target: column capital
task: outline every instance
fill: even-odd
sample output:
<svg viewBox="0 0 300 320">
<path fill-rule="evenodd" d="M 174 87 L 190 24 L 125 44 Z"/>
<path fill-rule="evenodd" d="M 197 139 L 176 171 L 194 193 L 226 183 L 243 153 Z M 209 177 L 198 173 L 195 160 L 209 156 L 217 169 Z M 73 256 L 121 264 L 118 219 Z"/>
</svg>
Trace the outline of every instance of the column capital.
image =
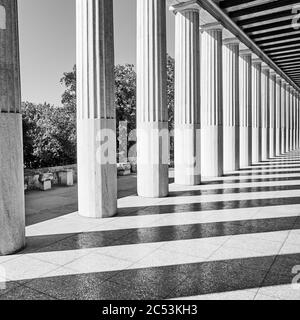
<svg viewBox="0 0 300 320">
<path fill-rule="evenodd" d="M 232 38 L 227 38 L 223 39 L 223 45 L 232 45 L 234 44 L 239 45 L 241 43 L 239 39 L 235 37 L 230 37 Z"/>
<path fill-rule="evenodd" d="M 254 65 L 258 64 L 262 65 L 263 61 L 262 63 L 262 60 L 259 58 L 256 57 L 252 59 L 253 66 Z"/>
<path fill-rule="evenodd" d="M 262 69 L 265 70 L 269 70 L 270 71 L 271 70 L 269 66 L 269 65 L 264 62 L 262 62 Z"/>
<path fill-rule="evenodd" d="M 224 27 L 221 23 L 217 22 L 213 22 L 215 23 L 208 23 L 200 26 L 200 30 L 201 32 L 212 31 L 223 31 Z"/>
<path fill-rule="evenodd" d="M 262 65 L 262 71 L 264 74 L 269 76 L 270 74 L 270 68 L 267 64 L 263 62 Z"/>
<path fill-rule="evenodd" d="M 282 79 L 280 75 L 276 74 L 276 81 L 279 85 L 280 84 L 282 83 Z"/>
<path fill-rule="evenodd" d="M 175 15 L 178 13 L 195 11 L 196 12 L 200 12 L 201 8 L 197 1 L 198 0 L 193 0 L 191 1 L 190 1 L 182 3 L 175 3 L 170 5 L 169 10 L 175 14 Z"/>
<path fill-rule="evenodd" d="M 239 53 L 241 57 L 246 56 L 251 56 L 252 59 L 252 51 L 249 49 L 241 49 Z"/>
</svg>

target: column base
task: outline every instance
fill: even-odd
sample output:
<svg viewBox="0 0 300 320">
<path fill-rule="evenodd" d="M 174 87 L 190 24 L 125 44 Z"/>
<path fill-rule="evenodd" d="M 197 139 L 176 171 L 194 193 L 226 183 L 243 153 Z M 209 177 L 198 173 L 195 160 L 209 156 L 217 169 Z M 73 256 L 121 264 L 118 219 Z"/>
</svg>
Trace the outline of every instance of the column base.
<svg viewBox="0 0 300 320">
<path fill-rule="evenodd" d="M 238 127 L 230 127 L 224 126 L 224 134 L 223 138 L 224 144 L 223 143 L 224 149 L 224 168 L 223 166 L 224 173 L 228 173 L 233 171 L 237 171 L 239 168 L 239 132 Z"/>
<path fill-rule="evenodd" d="M 79 215 L 90 218 L 103 218 L 115 216 L 117 212 L 117 178 L 116 155 L 116 124 L 115 120 L 97 119 L 82 119 L 77 122 L 78 132 L 78 197 Z"/>
<path fill-rule="evenodd" d="M 199 185 L 201 182 L 201 145 L 200 124 L 190 125 L 191 124 L 181 125 L 176 124 L 174 132 L 175 154 L 175 184 L 194 186 L 192 185 Z"/>
<path fill-rule="evenodd" d="M 21 250 L 25 245 L 25 216 L 24 193 L 24 180 L 22 132 L 22 116 L 19 114 L 12 114 L 0 113 L 0 187 L 0 255 L 7 255 L 15 253 Z"/>
<path fill-rule="evenodd" d="M 159 198 L 168 196 L 169 190 L 169 141 L 168 122 L 155 122 L 153 123 L 138 123 L 137 136 L 137 187 L 138 195 L 142 197 L 153 198 Z"/>
<path fill-rule="evenodd" d="M 223 126 L 208 126 L 210 127 L 205 127 L 201 129 L 202 133 L 201 138 L 201 176 L 208 178 L 219 177 L 223 175 Z"/>
</svg>

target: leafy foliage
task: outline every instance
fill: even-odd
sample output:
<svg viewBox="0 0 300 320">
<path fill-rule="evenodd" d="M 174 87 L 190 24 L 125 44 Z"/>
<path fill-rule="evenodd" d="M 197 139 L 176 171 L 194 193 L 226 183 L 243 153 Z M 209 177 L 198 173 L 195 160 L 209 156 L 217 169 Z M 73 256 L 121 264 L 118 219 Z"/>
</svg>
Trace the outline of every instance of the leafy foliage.
<svg viewBox="0 0 300 320">
<path fill-rule="evenodd" d="M 68 107 L 57 108 L 48 104 L 38 105 L 26 102 L 22 104 L 23 120 L 24 151 L 25 167 L 28 168 L 37 168 L 72 164 L 76 162 L 76 116 L 73 109 Z"/>
</svg>

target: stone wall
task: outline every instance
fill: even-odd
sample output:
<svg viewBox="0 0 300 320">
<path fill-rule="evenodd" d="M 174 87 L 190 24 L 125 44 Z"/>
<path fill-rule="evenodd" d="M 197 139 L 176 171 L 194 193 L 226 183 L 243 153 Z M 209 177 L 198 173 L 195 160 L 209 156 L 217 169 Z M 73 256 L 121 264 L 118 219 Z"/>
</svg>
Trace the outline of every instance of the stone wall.
<svg viewBox="0 0 300 320">
<path fill-rule="evenodd" d="M 40 184 L 39 179 L 41 174 L 46 173 L 52 173 L 53 175 L 52 185 L 58 185 L 59 183 L 59 178 L 58 176 L 59 172 L 64 171 L 71 170 L 73 171 L 73 175 L 74 183 L 78 182 L 77 181 L 77 166 L 78 165 L 74 164 L 72 165 L 60 166 L 56 167 L 52 167 L 36 169 L 26 169 L 24 170 L 25 190 L 33 190 L 40 189 Z"/>
<path fill-rule="evenodd" d="M 59 173 L 63 171 L 73 171 L 73 179 L 74 183 L 77 183 L 77 163 L 72 165 L 61 166 L 55 167 L 51 167 L 36 169 L 24 169 L 25 190 L 37 190 L 41 189 L 41 174 L 53 174 L 53 180 L 51 177 L 51 182 L 52 186 L 59 184 Z M 117 166 L 118 176 L 130 175 L 132 173 L 136 173 L 136 166 L 129 163 L 118 163 Z"/>
</svg>

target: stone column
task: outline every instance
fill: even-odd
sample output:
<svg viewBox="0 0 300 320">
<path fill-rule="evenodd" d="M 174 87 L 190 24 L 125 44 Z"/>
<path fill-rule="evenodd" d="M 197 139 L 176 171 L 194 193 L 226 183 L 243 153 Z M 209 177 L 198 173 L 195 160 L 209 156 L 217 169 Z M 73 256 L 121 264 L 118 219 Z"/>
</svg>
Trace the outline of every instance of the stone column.
<svg viewBox="0 0 300 320">
<path fill-rule="evenodd" d="M 269 140 L 270 126 L 269 122 L 270 118 L 270 92 L 269 94 L 270 88 L 270 71 L 268 67 L 269 66 L 263 65 L 262 70 L 262 101 L 261 110 L 262 114 L 261 117 L 262 121 L 261 124 L 262 146 L 262 161 L 266 161 L 269 157 Z"/>
<path fill-rule="evenodd" d="M 139 0 L 137 3 L 137 171 L 137 188 L 139 196 L 154 198 L 167 196 L 169 188 L 168 177 L 169 147 L 168 122 L 167 94 L 166 51 L 166 6 L 165 1 L 157 0 Z"/>
<path fill-rule="evenodd" d="M 299 102 L 299 95 L 298 90 L 296 95 L 297 103 L 297 149 L 299 149 L 299 140 L 300 136 L 299 138 L 300 130 L 300 120 L 299 116 L 300 118 Z"/>
<path fill-rule="evenodd" d="M 262 101 L 261 94 L 261 62 L 258 58 L 252 61 L 252 163 L 259 163 L 262 159 L 261 151 L 262 149 L 261 144 L 262 146 L 261 127 L 261 99 Z"/>
<path fill-rule="evenodd" d="M 175 61 L 175 136 L 174 142 L 175 144 L 175 183 L 186 185 L 195 185 L 200 184 L 200 180 L 201 168 L 200 163 L 201 159 L 200 150 L 201 146 L 200 135 L 200 73 L 199 18 L 199 8 L 195 6 L 184 9 L 176 12 L 175 22 L 176 20 Z"/>
<path fill-rule="evenodd" d="M 250 166 L 252 162 L 252 68 L 252 55 L 250 51 L 246 50 L 247 51 L 240 51 L 240 56 L 239 60 L 240 68 L 240 100 L 239 98 L 240 106 L 240 167 L 243 168 Z"/>
<path fill-rule="evenodd" d="M 297 150 L 299 147 L 299 142 L 300 136 L 299 138 L 300 130 L 300 113 L 299 106 L 300 108 L 299 103 L 299 94 L 297 91 L 297 97 L 296 95 L 297 99 L 296 97 L 297 101 Z"/>
<path fill-rule="evenodd" d="M 281 94 L 281 153 L 283 154 L 285 153 L 286 145 L 286 135 L 285 137 L 286 129 L 286 88 L 286 83 L 283 79 L 282 81 Z"/>
<path fill-rule="evenodd" d="M 223 175 L 223 112 L 222 67 L 222 25 L 212 25 L 203 27 L 201 31 L 201 49 L 202 47 L 201 56 L 201 121 L 202 125 L 201 146 L 201 167 L 202 176 L 207 177 L 215 177 Z"/>
<path fill-rule="evenodd" d="M 290 97 L 289 99 L 290 91 L 290 87 L 287 83 L 286 88 L 286 134 L 285 132 L 286 138 L 286 147 L 285 152 L 289 152 L 290 150 Z"/>
<path fill-rule="evenodd" d="M 21 106 L 20 74 L 19 51 L 18 24 L 18 17 L 17 0 L 0 0 L 0 8 L 4 19 L 0 26 L 0 152 L 0 214 L 0 255 L 7 255 L 17 252 L 25 246 L 25 217 L 24 194 L 23 157 L 22 125 Z"/>
<path fill-rule="evenodd" d="M 116 126 L 114 100 L 114 43 L 113 20 L 113 2 L 109 0 L 77 0 L 77 116 L 78 164 L 78 198 L 79 214 L 86 217 L 95 218 L 102 218 L 114 216 L 117 210 L 117 180 L 116 157 Z"/>
<path fill-rule="evenodd" d="M 276 73 L 273 71 L 271 71 L 270 76 L 270 122 L 269 143 L 269 157 L 274 159 L 276 152 L 275 153 L 276 148 L 276 118 L 275 114 L 276 108 Z"/>
<path fill-rule="evenodd" d="M 294 90 L 291 86 L 290 91 L 290 96 L 289 94 L 290 103 L 290 135 L 290 151 L 294 150 L 293 149 L 293 118 L 294 112 L 293 95 L 293 90 Z"/>
<path fill-rule="evenodd" d="M 296 92 L 297 91 L 293 90 L 293 133 L 292 131 L 293 139 L 293 150 L 297 149 L 296 148 Z"/>
<path fill-rule="evenodd" d="M 239 169 L 239 117 L 239 41 L 235 38 L 223 40 L 223 114 L 223 120 L 224 130 L 223 135 L 224 155 L 223 153 L 224 161 L 224 172 L 228 172 L 235 171 Z"/>
<path fill-rule="evenodd" d="M 298 135 L 299 131 L 299 111 L 298 98 L 298 94 L 296 90 L 295 95 L 295 104 L 296 108 L 295 113 L 295 120 L 296 118 L 295 125 L 295 129 L 296 127 L 295 134 L 295 149 L 298 149 L 299 145 L 298 146 L 299 139 Z"/>
<path fill-rule="evenodd" d="M 295 109 L 294 114 L 295 112 L 295 126 L 294 124 L 295 128 L 294 138 L 295 142 L 294 140 L 294 147 L 296 151 L 297 147 L 297 125 L 298 121 L 297 116 L 298 118 L 298 113 L 297 96 L 297 91 L 295 91 L 294 97 Z"/>
<path fill-rule="evenodd" d="M 276 78 L 276 107 L 275 111 L 276 127 L 276 145 L 275 152 L 276 156 L 279 156 L 281 153 L 281 79 L 278 75 Z"/>
</svg>

